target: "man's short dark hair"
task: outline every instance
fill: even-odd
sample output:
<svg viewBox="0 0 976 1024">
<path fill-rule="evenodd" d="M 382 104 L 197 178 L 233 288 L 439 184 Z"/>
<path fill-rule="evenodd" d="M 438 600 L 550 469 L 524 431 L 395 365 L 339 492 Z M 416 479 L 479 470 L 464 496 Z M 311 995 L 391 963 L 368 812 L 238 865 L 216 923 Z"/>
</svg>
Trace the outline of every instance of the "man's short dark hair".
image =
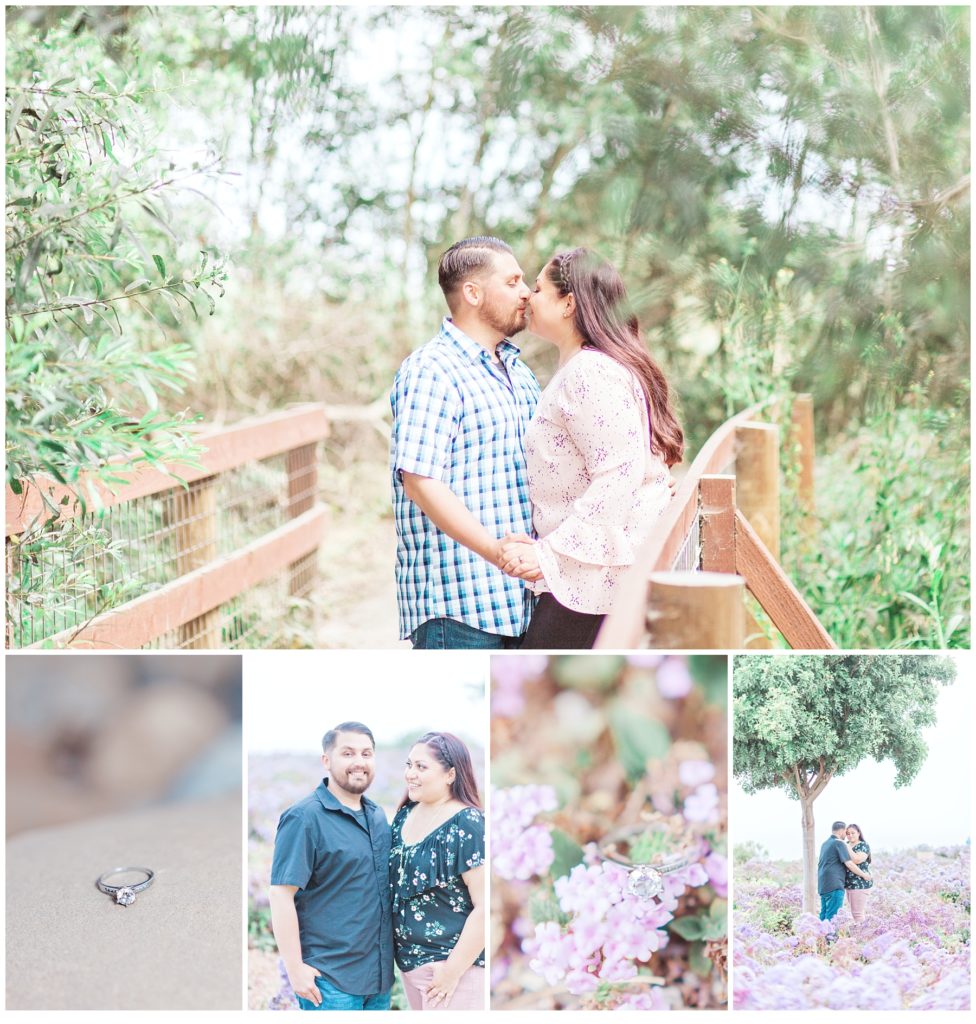
<svg viewBox="0 0 976 1024">
<path fill-rule="evenodd" d="M 832 826 L 831 832 L 835 832 L 846 827 L 846 823 L 842 821 L 835 821 Z"/>
<path fill-rule="evenodd" d="M 459 286 L 470 277 L 491 268 L 494 252 L 513 254 L 512 248 L 502 240 L 491 236 L 475 236 L 458 241 L 442 254 L 438 266 L 438 280 L 452 314 L 456 308 L 456 294 Z"/>
<path fill-rule="evenodd" d="M 375 749 L 375 741 L 372 732 L 367 726 L 360 722 L 354 721 L 348 721 L 342 723 L 327 731 L 323 737 L 322 742 L 323 752 L 328 753 L 335 747 L 339 734 L 343 732 L 352 732 L 362 734 L 367 736 Z"/>
</svg>

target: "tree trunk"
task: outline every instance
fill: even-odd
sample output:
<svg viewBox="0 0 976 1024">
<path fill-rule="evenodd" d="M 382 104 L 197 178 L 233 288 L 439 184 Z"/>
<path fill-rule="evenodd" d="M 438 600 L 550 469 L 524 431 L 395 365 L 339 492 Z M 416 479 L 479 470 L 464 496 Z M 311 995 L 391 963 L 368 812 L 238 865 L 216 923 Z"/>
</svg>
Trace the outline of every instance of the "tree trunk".
<svg viewBox="0 0 976 1024">
<path fill-rule="evenodd" d="M 819 906 L 817 879 L 817 865 L 815 823 L 813 809 L 814 798 L 801 796 L 801 816 L 803 836 L 803 911 L 808 912 L 818 912 Z"/>
</svg>

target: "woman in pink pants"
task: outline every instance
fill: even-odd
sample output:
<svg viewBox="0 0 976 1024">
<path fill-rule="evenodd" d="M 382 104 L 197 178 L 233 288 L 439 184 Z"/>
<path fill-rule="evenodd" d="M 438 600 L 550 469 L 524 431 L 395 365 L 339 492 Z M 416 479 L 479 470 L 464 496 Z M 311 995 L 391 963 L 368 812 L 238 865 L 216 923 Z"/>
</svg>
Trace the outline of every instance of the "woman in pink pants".
<svg viewBox="0 0 976 1024">
<path fill-rule="evenodd" d="M 845 889 L 853 919 L 857 924 L 864 919 L 869 890 L 874 885 L 871 879 L 862 879 L 845 868 Z M 861 871 L 870 874 L 871 856 L 870 848 L 864 837 L 859 825 L 851 823 L 847 827 L 847 839 L 851 854 L 851 858 Z"/>
<path fill-rule="evenodd" d="M 484 818 L 470 756 L 463 742 L 449 733 L 433 732 L 422 735 L 409 751 L 405 773 L 407 792 L 393 821 L 390 860 L 390 883 L 393 906 L 395 955 L 411 1010 L 485 1010 Z"/>
</svg>

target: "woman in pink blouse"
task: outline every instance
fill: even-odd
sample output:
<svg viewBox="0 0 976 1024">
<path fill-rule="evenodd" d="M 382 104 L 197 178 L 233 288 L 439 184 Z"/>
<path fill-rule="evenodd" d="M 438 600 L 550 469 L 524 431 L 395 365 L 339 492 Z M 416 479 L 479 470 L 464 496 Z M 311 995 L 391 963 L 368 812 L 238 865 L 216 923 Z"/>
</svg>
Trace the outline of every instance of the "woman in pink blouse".
<svg viewBox="0 0 976 1024">
<path fill-rule="evenodd" d="M 525 579 L 540 596 L 522 648 L 591 648 L 605 616 L 611 607 L 617 583 L 671 498 L 669 467 L 681 461 L 684 439 L 672 407 L 666 378 L 646 350 L 635 317 L 629 312 L 624 284 L 613 266 L 587 249 L 579 248 L 553 257 L 539 274 L 531 301 L 531 331 L 554 344 L 559 352 L 559 367 L 543 393 L 526 438 L 529 490 L 537 539 L 511 538 L 504 550 L 502 568 L 509 574 Z"/>
</svg>

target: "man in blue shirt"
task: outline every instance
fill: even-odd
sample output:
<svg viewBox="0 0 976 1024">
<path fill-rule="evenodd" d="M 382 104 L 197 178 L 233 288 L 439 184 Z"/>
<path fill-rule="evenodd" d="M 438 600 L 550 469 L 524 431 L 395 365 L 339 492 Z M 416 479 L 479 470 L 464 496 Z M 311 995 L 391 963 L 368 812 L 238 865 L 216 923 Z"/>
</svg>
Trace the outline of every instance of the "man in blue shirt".
<svg viewBox="0 0 976 1024">
<path fill-rule="evenodd" d="M 282 813 L 278 826 L 272 866 L 270 896 L 273 932 L 292 987 L 303 1010 L 389 1010 L 393 977 L 392 911 L 388 888 L 388 863 L 392 834 L 383 810 L 363 794 L 374 779 L 374 741 L 371 731 L 360 722 L 345 722 L 324 734 L 322 763 L 329 775 L 312 794 Z"/>
<path fill-rule="evenodd" d="M 844 900 L 845 867 L 862 878 L 867 877 L 853 861 L 845 839 L 846 824 L 840 820 L 832 823 L 832 835 L 822 844 L 818 864 L 818 890 L 821 900 L 820 920 L 830 920 L 839 912 Z"/>
<path fill-rule="evenodd" d="M 527 627 L 534 599 L 521 580 L 505 575 L 498 566 L 504 537 L 532 533 L 523 437 L 539 398 L 539 384 L 508 337 L 526 327 L 531 291 L 509 245 L 497 239 L 481 235 L 455 243 L 441 256 L 438 279 L 450 311 L 436 337 L 409 356 L 398 370 L 391 397 L 393 413 L 391 460 L 394 513 L 398 537 L 396 574 L 401 638 L 410 637 L 414 648 L 516 648 Z"/>
</svg>

